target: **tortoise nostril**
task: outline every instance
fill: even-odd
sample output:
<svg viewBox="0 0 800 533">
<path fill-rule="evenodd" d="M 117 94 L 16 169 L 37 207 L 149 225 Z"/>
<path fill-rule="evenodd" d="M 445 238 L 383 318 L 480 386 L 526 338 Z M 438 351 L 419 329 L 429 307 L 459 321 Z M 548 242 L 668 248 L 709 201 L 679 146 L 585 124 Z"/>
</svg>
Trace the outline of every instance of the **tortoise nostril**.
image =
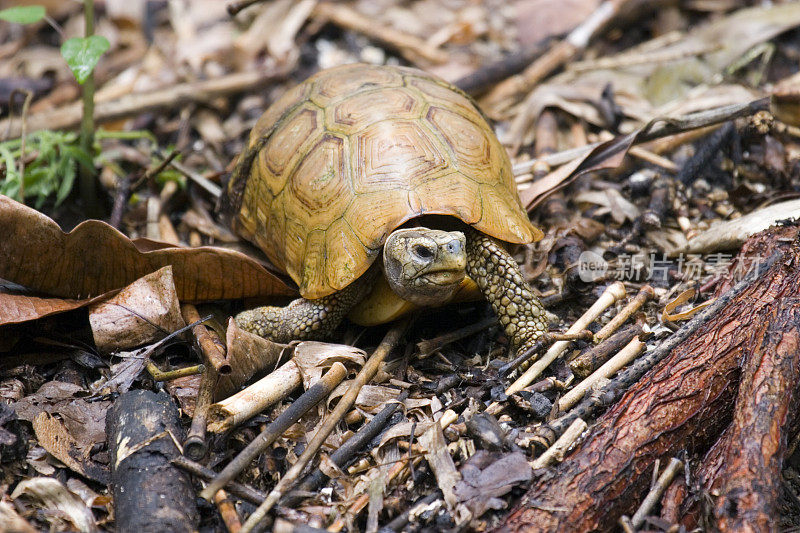
<svg viewBox="0 0 800 533">
<path fill-rule="evenodd" d="M 458 239 L 452 239 L 446 246 L 446 250 L 450 253 L 455 255 L 461 253 L 462 249 L 462 242 Z"/>
</svg>

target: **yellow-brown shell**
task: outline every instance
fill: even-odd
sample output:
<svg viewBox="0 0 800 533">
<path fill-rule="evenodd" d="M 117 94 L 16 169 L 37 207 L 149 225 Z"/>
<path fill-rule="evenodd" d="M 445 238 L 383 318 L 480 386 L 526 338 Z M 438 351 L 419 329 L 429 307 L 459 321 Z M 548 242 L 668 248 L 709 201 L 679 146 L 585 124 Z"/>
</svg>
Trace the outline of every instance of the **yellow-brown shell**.
<svg viewBox="0 0 800 533">
<path fill-rule="evenodd" d="M 541 232 L 531 224 L 519 201 L 508 156 L 478 109 L 468 97 L 444 81 L 416 69 L 356 64 L 321 71 L 285 94 L 260 117 L 250 135 L 248 147 L 239 158 L 222 204 L 233 211 L 236 231 L 259 246 L 277 267 L 284 270 L 297 282 L 304 298 L 318 298 L 344 288 L 365 272 L 376 257 L 389 234 L 409 219 L 428 214 L 452 215 L 494 237 L 510 243 L 529 243 L 541 237 Z"/>
</svg>

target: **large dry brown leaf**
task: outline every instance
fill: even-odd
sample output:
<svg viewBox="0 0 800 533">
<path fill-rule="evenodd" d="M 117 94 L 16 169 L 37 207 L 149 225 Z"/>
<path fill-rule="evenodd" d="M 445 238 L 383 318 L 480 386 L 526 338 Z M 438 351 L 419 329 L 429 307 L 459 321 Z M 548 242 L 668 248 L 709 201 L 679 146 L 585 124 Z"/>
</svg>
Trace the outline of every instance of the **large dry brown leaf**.
<svg viewBox="0 0 800 533">
<path fill-rule="evenodd" d="M 173 273 L 171 267 L 167 266 L 143 277 L 123 289 L 116 295 L 107 301 L 93 305 L 90 309 L 89 320 L 96 347 L 103 352 L 111 352 L 134 347 L 159 340 L 186 325 L 180 311 L 180 306 L 175 293 Z"/>
<path fill-rule="evenodd" d="M 84 299 L 80 300 L 57 298 L 43 298 L 29 295 L 22 292 L 17 292 L 0 286 L 0 326 L 11 324 L 16 324 L 34 320 L 51 315 L 69 311 L 88 305 L 96 301 L 104 299 L 105 295 L 92 299 Z"/>
<path fill-rule="evenodd" d="M 84 298 L 124 287 L 142 276 L 172 264 L 178 296 L 181 300 L 201 301 L 271 295 L 292 295 L 296 294 L 254 260 L 238 252 L 212 247 L 188 248 L 166 248 L 143 252 L 129 239 L 108 224 L 95 220 L 84 221 L 69 233 L 64 233 L 52 219 L 5 196 L 0 195 L 0 277 L 38 291 L 66 298 Z"/>
</svg>

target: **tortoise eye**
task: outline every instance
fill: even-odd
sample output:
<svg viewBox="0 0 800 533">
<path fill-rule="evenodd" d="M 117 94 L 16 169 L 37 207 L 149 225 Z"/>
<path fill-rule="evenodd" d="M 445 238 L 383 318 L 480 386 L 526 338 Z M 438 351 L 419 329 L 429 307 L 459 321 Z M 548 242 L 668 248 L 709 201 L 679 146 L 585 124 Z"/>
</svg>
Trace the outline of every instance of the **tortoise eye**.
<svg viewBox="0 0 800 533">
<path fill-rule="evenodd" d="M 417 256 L 422 259 L 430 259 L 434 257 L 434 252 L 429 248 L 419 244 L 412 246 L 412 252 Z"/>
</svg>

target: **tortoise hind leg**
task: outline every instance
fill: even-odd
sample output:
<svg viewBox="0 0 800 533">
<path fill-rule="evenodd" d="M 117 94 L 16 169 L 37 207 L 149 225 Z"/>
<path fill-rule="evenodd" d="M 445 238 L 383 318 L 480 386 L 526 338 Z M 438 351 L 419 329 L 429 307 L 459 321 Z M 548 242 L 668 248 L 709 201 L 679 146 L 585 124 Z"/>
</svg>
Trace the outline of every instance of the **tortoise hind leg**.
<svg viewBox="0 0 800 533">
<path fill-rule="evenodd" d="M 240 312 L 235 318 L 236 323 L 245 330 L 276 342 L 284 343 L 294 340 L 302 340 L 323 339 L 331 335 L 351 309 L 369 293 L 376 270 L 372 268 L 369 272 L 338 292 L 315 300 L 300 298 L 294 300 L 284 307 L 266 306 Z"/>
<path fill-rule="evenodd" d="M 522 353 L 534 344 L 548 329 L 547 319 L 543 306 L 523 277 L 517 263 L 503 247 L 494 239 L 471 228 L 467 233 L 466 245 L 467 259 L 467 275 L 475 281 L 481 291 L 490 303 L 511 342 L 512 348 L 518 353 Z"/>
</svg>

